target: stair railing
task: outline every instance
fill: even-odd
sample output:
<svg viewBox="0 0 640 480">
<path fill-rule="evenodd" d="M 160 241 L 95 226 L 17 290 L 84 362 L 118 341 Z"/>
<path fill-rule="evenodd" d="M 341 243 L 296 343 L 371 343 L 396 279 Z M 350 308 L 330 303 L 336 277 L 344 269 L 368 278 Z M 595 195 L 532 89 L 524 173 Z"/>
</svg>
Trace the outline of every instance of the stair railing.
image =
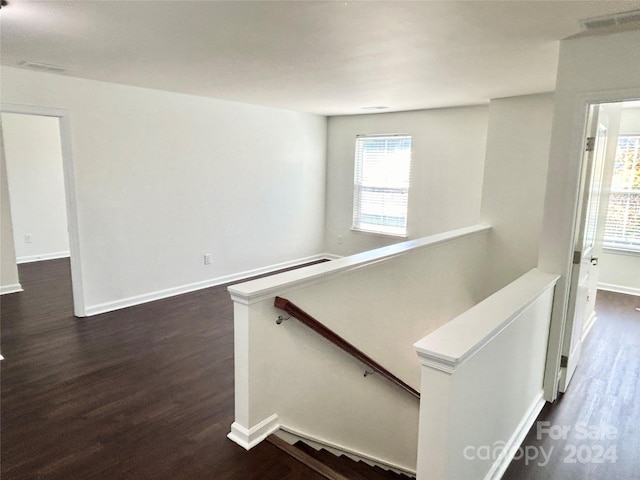
<svg viewBox="0 0 640 480">
<path fill-rule="evenodd" d="M 419 399 L 420 393 L 385 368 L 346 340 L 331 330 L 312 316 L 290 301 L 281 297 L 276 297 L 274 304 L 275 307 L 284 311 L 335 345 L 361 362 L 369 368 L 412 395 Z M 278 323 L 281 323 L 280 318 Z"/>
</svg>

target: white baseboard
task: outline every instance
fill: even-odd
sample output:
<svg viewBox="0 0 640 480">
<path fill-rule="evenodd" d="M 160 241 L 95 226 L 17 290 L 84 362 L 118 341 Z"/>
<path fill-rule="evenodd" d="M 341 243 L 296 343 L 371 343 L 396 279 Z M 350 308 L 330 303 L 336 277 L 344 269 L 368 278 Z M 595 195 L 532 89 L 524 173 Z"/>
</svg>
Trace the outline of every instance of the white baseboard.
<svg viewBox="0 0 640 480">
<path fill-rule="evenodd" d="M 484 478 L 484 480 L 500 480 L 504 474 L 532 426 L 540 413 L 546 402 L 543 397 L 542 390 L 533 402 L 514 432 L 510 439 L 505 444 L 500 455 L 494 462 L 492 467 Z"/>
<path fill-rule="evenodd" d="M 27 256 L 16 257 L 16 263 L 18 264 L 29 263 L 33 262 L 50 260 L 70 257 L 70 251 L 62 251 L 60 252 L 54 252 L 50 253 Z"/>
<path fill-rule="evenodd" d="M 629 287 L 620 285 L 605 283 L 598 283 L 597 289 L 608 291 L 636 296 L 640 296 L 640 288 Z"/>
<path fill-rule="evenodd" d="M 287 426 L 281 425 L 278 432 L 275 433 L 289 443 L 294 445 L 299 439 L 317 450 L 325 449 L 337 456 L 344 455 L 356 461 L 361 461 L 372 466 L 376 466 L 383 469 L 415 477 L 417 471 L 408 467 L 395 464 L 392 462 L 377 458 L 356 450 L 325 439 L 322 439 L 310 434 L 296 430 Z"/>
<path fill-rule="evenodd" d="M 593 311 L 590 316 L 588 320 L 586 322 L 583 329 L 583 334 L 581 340 L 583 343 L 594 325 L 597 319 L 597 316 L 595 311 Z"/>
<path fill-rule="evenodd" d="M 20 283 L 16 283 L 16 284 L 7 285 L 3 286 L 0 286 L 0 295 L 15 293 L 24 291 Z"/>
<path fill-rule="evenodd" d="M 167 298 L 208 288 L 219 285 L 241 281 L 248 278 L 307 263 L 328 258 L 328 254 L 319 254 L 308 257 L 260 268 L 189 284 L 153 292 L 95 305 L 87 306 L 85 310 L 86 316 L 91 316 Z"/>
<path fill-rule="evenodd" d="M 278 416 L 274 414 L 249 429 L 235 422 L 231 426 L 231 431 L 227 436 L 228 438 L 247 450 L 249 450 L 264 440 L 269 435 L 277 431 L 281 427 L 278 423 Z"/>
</svg>

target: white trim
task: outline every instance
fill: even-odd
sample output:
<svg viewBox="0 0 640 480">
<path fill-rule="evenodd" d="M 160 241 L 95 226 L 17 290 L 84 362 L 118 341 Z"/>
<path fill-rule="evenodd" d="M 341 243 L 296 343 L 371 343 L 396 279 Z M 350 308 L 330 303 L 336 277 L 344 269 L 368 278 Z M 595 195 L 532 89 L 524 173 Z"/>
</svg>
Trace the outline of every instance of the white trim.
<svg viewBox="0 0 640 480">
<path fill-rule="evenodd" d="M 603 246 L 603 252 L 607 254 L 618 255 L 640 256 L 640 248 L 635 249 L 620 247 Z"/>
<path fill-rule="evenodd" d="M 249 429 L 235 422 L 231 426 L 231 431 L 227 436 L 228 438 L 247 450 L 249 450 L 264 440 L 269 435 L 276 432 L 281 427 L 278 423 L 278 416 L 274 414 Z"/>
<path fill-rule="evenodd" d="M 2 286 L 0 286 L 0 295 L 2 295 L 20 292 L 24 291 L 20 283 L 15 283 L 17 284 L 13 284 Z"/>
<path fill-rule="evenodd" d="M 533 269 L 527 273 L 481 302 L 439 328 L 414 344 L 420 363 L 425 366 L 451 374 L 496 337 L 522 314 L 528 308 L 549 290 L 555 287 L 559 275 L 548 274 Z"/>
<path fill-rule="evenodd" d="M 492 227 L 484 225 L 475 225 L 414 240 L 399 243 L 341 258 L 332 262 L 307 267 L 306 269 L 286 272 L 267 278 L 259 279 L 228 287 L 233 301 L 248 305 L 279 295 L 313 285 L 380 261 L 386 261 L 398 256 L 406 254 L 416 249 L 433 247 L 457 241 L 474 236 L 487 233 Z"/>
<path fill-rule="evenodd" d="M 356 234 L 366 235 L 380 237 L 388 238 L 397 240 L 400 239 L 407 239 L 409 235 L 408 232 L 401 234 L 394 234 L 386 232 L 380 231 L 369 230 L 355 227 L 351 226 L 350 231 Z"/>
<path fill-rule="evenodd" d="M 294 260 L 233 274 L 193 283 L 170 288 L 113 301 L 86 307 L 86 315 L 91 316 L 121 309 L 192 292 L 220 285 L 244 280 L 248 278 L 307 263 L 319 260 L 329 259 L 327 254 L 319 254 L 312 256 Z"/>
<path fill-rule="evenodd" d="M 459 366 L 458 360 L 449 358 L 441 358 L 426 352 L 418 352 L 419 362 L 421 365 L 437 370 L 441 371 L 447 374 L 452 375 Z"/>
<path fill-rule="evenodd" d="M 372 466 L 377 466 L 383 469 L 393 471 L 397 473 L 406 474 L 416 477 L 416 471 L 408 467 L 399 465 L 364 453 L 334 442 L 324 439 L 315 436 L 281 424 L 279 431 L 275 433 L 289 443 L 294 443 L 298 440 L 301 440 L 318 450 L 325 449 L 338 456 L 345 455 L 356 461 L 361 461 Z M 281 431 L 286 435 L 278 435 Z M 295 438 L 292 442 L 291 436 Z"/>
<path fill-rule="evenodd" d="M 77 197 L 71 139 L 71 123 L 68 110 L 58 108 L 42 107 L 38 106 L 0 103 L 0 111 L 10 113 L 56 117 L 59 119 L 59 124 L 64 180 L 69 242 L 72 290 L 74 309 L 74 315 L 80 317 L 87 316 L 85 305 L 84 284 L 83 280 L 77 202 Z"/>
<path fill-rule="evenodd" d="M 598 289 L 608 291 L 636 296 L 640 296 L 640 288 L 629 287 L 621 285 L 606 283 L 599 282 L 597 287 Z"/>
<path fill-rule="evenodd" d="M 70 257 L 70 251 L 62 251 L 60 252 L 55 252 L 44 254 L 16 257 L 16 263 L 19 264 L 30 263 L 34 262 L 50 260 Z"/>
<path fill-rule="evenodd" d="M 506 443 L 499 456 L 494 462 L 490 470 L 484 478 L 484 480 L 500 480 L 505 472 L 523 441 L 546 403 L 543 397 L 543 391 L 540 391 L 534 400 L 518 426 L 511 437 Z"/>
<path fill-rule="evenodd" d="M 589 318 L 586 322 L 583 329 L 583 334 L 580 342 L 584 342 L 589 333 L 593 327 L 597 319 L 596 312 L 594 311 L 593 310 Z"/>
<path fill-rule="evenodd" d="M 560 366 L 569 295 L 573 253 L 576 240 L 577 207 L 580 200 L 583 148 L 589 105 L 596 103 L 609 103 L 640 98 L 640 87 L 580 93 L 572 89 L 566 93 L 566 100 L 556 92 L 556 111 L 554 115 L 551 140 L 550 157 L 560 156 L 567 159 L 558 173 L 549 170 L 548 174 L 560 173 L 562 182 L 556 183 L 547 177 L 542 237 L 551 240 L 541 242 L 537 266 L 545 270 L 561 274 L 561 278 L 556 289 L 552 311 L 547 359 L 543 383 L 547 401 L 554 401 L 558 393 L 558 380 L 561 370 Z M 573 108 L 570 122 L 557 114 L 558 102 L 567 103 L 566 108 Z M 555 223 L 561 224 L 561 229 L 555 228 Z"/>
</svg>

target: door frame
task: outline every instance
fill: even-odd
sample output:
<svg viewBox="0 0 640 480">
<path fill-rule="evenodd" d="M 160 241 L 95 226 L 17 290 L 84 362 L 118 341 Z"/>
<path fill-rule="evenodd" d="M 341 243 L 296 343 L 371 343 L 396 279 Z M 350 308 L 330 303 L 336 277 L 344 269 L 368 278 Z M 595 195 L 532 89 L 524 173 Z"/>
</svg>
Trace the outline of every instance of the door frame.
<svg viewBox="0 0 640 480">
<path fill-rule="evenodd" d="M 594 92 L 576 94 L 573 110 L 573 123 L 570 147 L 570 154 L 571 164 L 575 168 L 569 173 L 579 179 L 576 183 L 576 187 L 572 192 L 572 221 L 568 227 L 570 241 L 561 246 L 564 252 L 564 264 L 563 271 L 559 272 L 561 278 L 556 287 L 552 312 L 543 386 L 545 400 L 552 402 L 558 397 L 561 369 L 561 360 L 566 321 L 568 311 L 571 273 L 573 265 L 573 253 L 578 233 L 576 229 L 579 211 L 578 205 L 583 199 L 579 192 L 585 192 L 581 175 L 584 161 L 583 148 L 590 104 L 595 104 L 619 102 L 627 100 L 640 99 L 640 87 L 635 88 Z"/>
<path fill-rule="evenodd" d="M 586 321 L 585 315 L 590 313 L 587 308 L 591 305 L 589 294 L 591 285 L 599 272 L 593 261 L 599 250 L 597 242 L 599 229 L 601 200 L 603 195 L 602 182 L 607 151 L 607 133 L 604 134 L 604 143 L 600 131 L 608 132 L 608 128 L 603 125 L 601 106 L 610 103 L 589 103 L 587 121 L 583 146 L 583 158 L 581 170 L 581 190 L 576 218 L 574 254 L 570 275 L 567 279 L 570 283 L 565 330 L 562 348 L 564 365 L 561 364 L 562 372 L 559 387 L 560 392 L 565 392 L 580 360 L 580 355 Z M 593 140 L 592 148 L 588 149 L 588 138 Z M 596 222 L 590 231 L 591 218 Z M 596 184 L 598 191 L 593 191 Z M 588 238 L 591 231 L 592 238 Z M 575 258 L 579 252 L 579 259 Z M 597 292 L 593 292 L 594 299 Z M 586 244 L 590 240 L 592 244 Z"/>
<path fill-rule="evenodd" d="M 57 118 L 59 123 L 65 193 L 65 201 L 67 213 L 68 230 L 74 315 L 78 317 L 85 317 L 86 315 L 81 256 L 80 241 L 77 208 L 77 199 L 73 158 L 71 144 L 71 132 L 69 112 L 64 109 L 4 103 L 0 103 L 0 112 L 51 117 Z"/>
</svg>

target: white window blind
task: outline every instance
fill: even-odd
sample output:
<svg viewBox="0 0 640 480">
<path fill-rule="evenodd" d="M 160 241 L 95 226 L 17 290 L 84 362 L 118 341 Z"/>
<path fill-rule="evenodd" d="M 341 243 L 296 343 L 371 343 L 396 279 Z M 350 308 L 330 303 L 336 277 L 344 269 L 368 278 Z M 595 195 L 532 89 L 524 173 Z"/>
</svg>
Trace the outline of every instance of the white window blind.
<svg viewBox="0 0 640 480">
<path fill-rule="evenodd" d="M 636 251 L 640 252 L 640 135 L 621 135 L 618 139 L 613 175 L 604 236 L 604 247 Z"/>
<path fill-rule="evenodd" d="M 401 236 L 407 236 L 407 214 L 411 157 L 411 135 L 382 135 L 380 136 L 361 136 L 356 139 L 354 187 L 353 230 Z"/>
</svg>

